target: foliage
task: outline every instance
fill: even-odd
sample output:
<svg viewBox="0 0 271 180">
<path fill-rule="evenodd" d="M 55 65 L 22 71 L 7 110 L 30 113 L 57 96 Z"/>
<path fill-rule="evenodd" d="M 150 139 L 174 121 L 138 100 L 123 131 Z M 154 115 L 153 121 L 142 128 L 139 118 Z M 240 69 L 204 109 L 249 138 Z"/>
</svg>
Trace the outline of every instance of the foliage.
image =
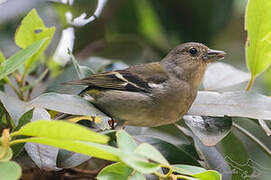
<svg viewBox="0 0 271 180">
<path fill-rule="evenodd" d="M 256 75 L 261 73 L 269 67 L 271 63 L 271 33 L 270 31 L 271 27 L 271 23 L 269 19 L 271 18 L 271 14 L 270 10 L 271 6 L 271 1 L 257 1 L 249 0 L 248 3 L 246 13 L 246 23 L 245 28 L 248 33 L 248 40 L 246 44 L 246 53 L 247 59 L 246 57 L 248 67 L 251 72 L 251 79 L 247 89 L 250 89 Z"/>
<path fill-rule="evenodd" d="M 147 179 L 151 176 L 161 179 L 218 180 L 240 179 L 245 176 L 249 178 L 257 169 L 263 172 L 268 171 L 264 168 L 254 169 L 255 164 L 250 150 L 242 139 L 247 139 L 253 143 L 257 150 L 264 152 L 266 159 L 271 160 L 270 139 L 265 135 L 271 132 L 266 121 L 271 119 L 271 98 L 258 93 L 241 91 L 224 92 L 228 87 L 237 86 L 249 80 L 249 74 L 224 63 L 213 64 L 207 70 L 203 83 L 204 91 L 199 91 L 197 98 L 186 116 L 177 124 L 153 128 L 128 127 L 124 130 L 108 130 L 110 118 L 85 99 L 76 95 L 84 88 L 64 86 L 60 83 L 79 78 L 83 78 L 95 73 L 107 70 L 120 69 L 128 66 L 123 62 L 92 56 L 82 62 L 78 62 L 70 49 L 66 49 L 72 63 L 62 67 L 58 64 L 45 52 L 53 38 L 55 31 L 55 27 L 47 27 L 34 8 L 24 17 L 15 34 L 15 44 L 22 49 L 7 59 L 0 50 L 0 77 L 1 83 L 0 102 L 0 131 L 2 135 L 0 139 L 0 176 L 8 180 L 19 179 L 22 174 L 21 166 L 15 161 L 26 151 L 38 167 L 42 169 L 55 171 L 67 168 L 74 168 L 88 160 L 94 162 L 95 158 L 104 160 L 101 168 L 95 167 L 97 171 L 94 175 L 98 180 L 123 179 Z M 249 0 L 247 5 L 246 16 L 246 29 L 248 33 L 248 41 L 246 45 L 247 63 L 248 67 L 251 72 L 251 79 L 247 89 L 251 87 L 255 77 L 270 66 L 270 37 L 271 29 L 269 19 L 270 14 L 268 10 L 271 3 L 263 1 L 255 1 Z M 144 0 L 140 5 L 134 1 L 127 2 L 138 16 L 140 30 L 131 28 L 129 31 L 138 31 L 154 46 L 163 51 L 168 50 L 171 45 L 162 20 L 158 18 L 156 10 L 149 1 Z M 33 92 L 37 86 L 45 82 L 49 83 L 48 92 L 41 92 L 33 97 Z M 13 90 L 17 97 L 10 95 L 3 86 L 8 86 Z M 66 114 L 68 118 L 61 120 L 55 120 Z M 218 90 L 221 92 L 211 92 L 205 90 Z M 114 38 L 110 40 L 114 47 Z M 34 76 L 34 80 L 28 80 Z"/>
</svg>

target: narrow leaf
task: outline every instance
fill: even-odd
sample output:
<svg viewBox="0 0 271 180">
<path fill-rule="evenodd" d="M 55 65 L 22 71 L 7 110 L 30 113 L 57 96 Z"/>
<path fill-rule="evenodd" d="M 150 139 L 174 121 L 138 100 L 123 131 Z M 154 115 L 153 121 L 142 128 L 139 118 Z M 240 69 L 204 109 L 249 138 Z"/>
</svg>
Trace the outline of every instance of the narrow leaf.
<svg viewBox="0 0 271 180">
<path fill-rule="evenodd" d="M 261 73 L 270 66 L 271 62 L 271 20 L 270 22 L 271 16 L 271 1 L 265 0 L 249 0 L 247 5 L 245 23 L 245 28 L 248 33 L 248 40 L 246 44 L 246 58 L 248 67 L 252 74 L 252 78 L 256 76 L 257 74 Z"/>
<path fill-rule="evenodd" d="M 107 143 L 109 139 L 106 135 L 103 135 L 92 131 L 83 126 L 76 124 L 66 122 L 62 121 L 39 120 L 29 123 L 25 125 L 18 131 L 13 134 L 19 135 L 32 136 L 40 137 L 67 140 L 76 140 L 93 142 L 102 143 Z"/>
<path fill-rule="evenodd" d="M 95 143 L 76 140 L 56 139 L 47 138 L 41 137 L 36 137 L 38 138 L 33 138 L 23 139 L 24 142 L 40 143 L 41 144 L 52 146 L 56 147 L 75 152 L 91 156 L 98 158 L 107 160 L 112 161 L 120 161 L 119 157 L 120 153 L 118 149 L 110 146 Z"/>
<path fill-rule="evenodd" d="M 87 66 L 83 66 L 79 65 L 79 64 L 72 53 L 69 50 L 69 53 L 71 57 L 75 70 L 79 79 L 81 79 L 91 75 L 94 74 L 94 71 L 88 67 Z"/>
<path fill-rule="evenodd" d="M 24 49 L 21 50 L 2 63 L 0 67 L 0 80 L 4 78 L 6 76 L 10 74 L 16 70 L 21 66 L 31 57 L 37 52 L 38 52 L 41 47 L 42 47 L 46 40 L 47 39 L 42 39 L 28 46 Z"/>
</svg>

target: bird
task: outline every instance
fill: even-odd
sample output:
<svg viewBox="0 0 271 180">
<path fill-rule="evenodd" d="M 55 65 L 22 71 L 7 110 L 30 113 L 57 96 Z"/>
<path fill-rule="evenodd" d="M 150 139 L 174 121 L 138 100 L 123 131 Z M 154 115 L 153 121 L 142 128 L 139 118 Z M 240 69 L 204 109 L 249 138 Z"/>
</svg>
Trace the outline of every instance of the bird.
<svg viewBox="0 0 271 180">
<path fill-rule="evenodd" d="M 80 85 L 87 86 L 79 95 L 86 99 L 93 104 L 100 110 L 111 117 L 115 122 L 124 122 L 125 125 L 149 127 L 153 127 L 165 125 L 177 122 L 186 114 L 197 96 L 198 89 L 205 72 L 207 65 L 212 62 L 223 59 L 226 53 L 223 51 L 214 50 L 209 48 L 204 44 L 193 42 L 187 42 L 179 45 L 170 51 L 161 61 L 131 66 L 125 69 L 99 73 L 82 79 L 64 83 L 67 85 Z"/>
</svg>

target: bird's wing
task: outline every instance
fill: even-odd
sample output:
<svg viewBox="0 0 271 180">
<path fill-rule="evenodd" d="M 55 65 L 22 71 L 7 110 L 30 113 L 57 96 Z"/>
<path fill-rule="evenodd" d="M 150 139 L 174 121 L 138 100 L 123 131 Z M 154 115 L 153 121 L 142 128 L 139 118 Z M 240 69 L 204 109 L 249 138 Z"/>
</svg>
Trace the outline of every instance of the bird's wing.
<svg viewBox="0 0 271 180">
<path fill-rule="evenodd" d="M 113 89 L 117 90 L 130 91 L 134 91 L 136 92 L 141 91 L 146 92 L 150 92 L 152 87 L 151 88 L 150 83 L 156 84 L 160 84 L 168 79 L 167 73 L 163 69 L 159 63 L 148 63 L 150 64 L 132 66 L 132 67 L 122 70 L 113 71 L 107 72 L 91 75 L 92 76 L 76 81 L 72 81 L 63 84 L 72 85 L 82 85 L 89 86 L 88 89 L 93 88 Z"/>
</svg>

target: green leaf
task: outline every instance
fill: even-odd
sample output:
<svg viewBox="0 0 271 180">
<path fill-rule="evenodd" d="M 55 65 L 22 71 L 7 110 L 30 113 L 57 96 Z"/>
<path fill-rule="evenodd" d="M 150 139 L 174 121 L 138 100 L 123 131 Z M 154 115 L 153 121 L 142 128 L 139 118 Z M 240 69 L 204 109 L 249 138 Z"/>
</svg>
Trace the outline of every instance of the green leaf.
<svg viewBox="0 0 271 180">
<path fill-rule="evenodd" d="M 123 162 L 134 169 L 144 174 L 149 174 L 155 172 L 160 169 L 161 166 L 159 164 L 148 162 L 148 160 L 142 157 L 138 156 L 135 154 L 129 154 L 129 155 L 122 152 L 121 153 L 120 157 L 122 162 Z"/>
<path fill-rule="evenodd" d="M 217 171 L 211 170 L 206 170 L 203 168 L 194 166 L 184 165 L 173 165 L 173 171 L 182 174 L 189 175 L 198 179 L 203 180 L 221 180 L 221 176 Z"/>
<path fill-rule="evenodd" d="M 44 44 L 46 40 L 44 39 L 42 39 L 30 45 L 24 49 L 21 50 L 2 63 L 0 67 L 0 80 L 4 78 L 6 76 L 10 74 L 16 70 L 25 63 L 28 59 L 34 55 L 41 49 Z"/>
<path fill-rule="evenodd" d="M 127 154 L 128 153 L 133 153 L 135 150 L 137 146 L 136 142 L 133 139 L 126 131 L 122 130 L 118 131 L 116 135 L 117 139 L 117 143 L 119 148 L 122 152 Z"/>
<path fill-rule="evenodd" d="M 217 171 L 211 170 L 207 170 L 209 171 L 205 171 L 205 172 L 193 175 L 193 177 L 195 177 L 201 180 L 222 180 L 222 178 L 221 173 L 220 175 Z"/>
<path fill-rule="evenodd" d="M 90 67 L 84 66 L 79 65 L 79 64 L 72 53 L 69 50 L 69 53 L 71 57 L 75 70 L 79 79 L 82 79 L 95 73 L 94 72 L 94 71 L 89 68 Z"/>
<path fill-rule="evenodd" d="M 217 144 L 220 141 L 230 132 L 232 125 L 232 119 L 229 117 L 219 117 L 201 116 L 189 115 L 185 115 L 183 118 L 186 124 L 192 131 L 201 141 L 204 145 L 209 146 L 213 146 Z"/>
<path fill-rule="evenodd" d="M 16 162 L 12 161 L 9 161 L 5 162 L 0 162 L 0 178 L 4 180 L 18 180 L 21 176 L 22 172 L 21 168 Z"/>
<path fill-rule="evenodd" d="M 159 138 L 155 138 L 148 136 L 136 136 L 136 138 L 142 140 L 142 141 L 150 144 L 156 148 L 170 163 L 171 164 L 177 164 L 182 163 L 191 165 L 200 166 L 200 165 L 196 159 L 197 158 L 190 155 L 183 147 L 179 147 L 172 143 L 169 143 L 169 141 L 165 141 Z M 193 150 L 189 148 L 189 152 Z M 171 129 L 173 129 L 172 125 L 171 127 L 170 125 Z"/>
<path fill-rule="evenodd" d="M 135 6 L 138 12 L 138 16 L 140 24 L 140 30 L 141 30 L 143 35 L 144 35 L 151 40 L 154 44 L 163 49 L 167 49 L 166 50 L 170 47 L 169 46 L 167 39 L 164 32 L 163 33 L 163 28 L 160 22 L 160 20 L 155 11 L 151 3 L 152 2 L 150 2 L 146 0 L 141 0 L 141 3 L 135 2 Z"/>
<path fill-rule="evenodd" d="M 134 170 L 122 163 L 117 163 L 110 165 L 106 167 L 98 174 L 97 179 L 100 180 L 122 180 L 126 179 L 133 180 L 145 180 L 145 179 L 144 175 L 140 173 L 135 170 Z"/>
<path fill-rule="evenodd" d="M 112 161 L 120 161 L 119 157 L 120 153 L 120 151 L 116 148 L 106 145 L 89 142 L 87 142 L 71 139 L 73 140 L 63 139 L 56 139 L 40 137 L 41 138 L 37 137 L 32 138 L 22 139 L 23 142 L 30 142 L 43 144 L 56 147 L 75 152 L 91 156 L 98 158 L 107 160 Z"/>
<path fill-rule="evenodd" d="M 173 171 L 181 174 L 190 175 L 201 173 L 206 171 L 205 169 L 201 167 L 188 165 L 179 164 L 177 165 L 173 165 Z"/>
<path fill-rule="evenodd" d="M 24 48 L 37 41 L 46 38 L 45 42 L 36 54 L 27 61 L 25 67 L 25 71 L 28 71 L 33 64 L 34 64 L 38 57 L 39 56 L 43 53 L 48 46 L 50 42 L 53 37 L 55 31 L 55 27 L 53 27 L 47 28 L 44 24 L 42 20 L 35 9 L 32 9 L 26 16 L 22 21 L 15 34 L 15 42 L 19 47 Z"/>
<path fill-rule="evenodd" d="M 3 63 L 5 61 L 5 57 L 1 50 L 0 51 L 0 63 Z"/>
<path fill-rule="evenodd" d="M 139 145 L 136 149 L 136 153 L 137 153 L 145 157 L 146 157 L 151 160 L 162 164 L 165 165 L 169 165 L 168 161 L 164 158 L 162 154 L 154 147 L 152 145 L 145 143 L 143 143 Z"/>
<path fill-rule="evenodd" d="M 20 128 L 31 121 L 33 114 L 34 108 L 30 110 L 23 114 L 23 116 L 19 119 L 18 124 L 13 130 L 12 128 L 12 132 L 18 131 Z M 13 155 L 14 153 L 13 158 L 15 158 L 21 153 L 24 148 L 25 143 L 21 143 L 19 144 L 15 144 L 13 147 L 12 145 Z M 13 138 L 14 141 L 14 139 L 18 139 L 21 137 L 17 137 Z"/>
<path fill-rule="evenodd" d="M 34 108 L 32 108 L 32 109 L 28 111 L 24 114 L 23 115 L 20 119 L 19 118 L 18 125 L 12 130 L 13 132 L 17 131 L 23 126 L 31 121 L 33 114 Z"/>
<path fill-rule="evenodd" d="M 261 0 L 249 0 L 247 5 L 245 23 L 245 28 L 248 33 L 248 40 L 246 44 L 246 58 L 248 67 L 251 72 L 252 78 L 265 70 L 270 66 L 271 62 L 271 20 L 270 22 L 271 16 L 271 1 Z"/>
<path fill-rule="evenodd" d="M 71 140 L 86 141 L 100 143 L 107 143 L 109 139 L 106 135 L 103 135 L 92 131 L 83 126 L 76 124 L 70 123 L 63 121 L 38 120 L 37 121 L 29 123 L 23 126 L 19 131 L 13 133 L 17 135 L 33 136 L 40 137 L 57 139 L 64 140 Z"/>
<path fill-rule="evenodd" d="M 121 161 L 125 162 L 124 163 L 140 172 L 146 174 L 152 173 L 156 171 L 160 168 L 160 165 L 155 163 L 152 163 L 148 162 L 147 158 L 146 158 L 135 153 L 135 152 L 137 145 L 136 143 L 130 135 L 125 131 L 123 130 L 121 130 L 116 133 L 117 141 L 118 146 L 121 152 L 120 157 Z"/>
<path fill-rule="evenodd" d="M 44 79 L 48 72 L 48 69 L 46 69 L 39 77 L 39 78 L 35 80 L 35 81 L 30 84 L 26 86 L 22 87 L 22 91 L 25 91 L 23 92 L 30 90 L 31 89 L 42 80 Z"/>
<path fill-rule="evenodd" d="M 253 173 L 253 166 L 249 161 L 249 156 L 247 151 L 242 141 L 232 132 L 230 132 L 221 142 L 223 152 L 225 159 L 229 165 L 233 173 L 232 174 L 232 179 L 241 179 L 244 177 L 244 173 L 245 174 L 249 176 Z"/>
</svg>

